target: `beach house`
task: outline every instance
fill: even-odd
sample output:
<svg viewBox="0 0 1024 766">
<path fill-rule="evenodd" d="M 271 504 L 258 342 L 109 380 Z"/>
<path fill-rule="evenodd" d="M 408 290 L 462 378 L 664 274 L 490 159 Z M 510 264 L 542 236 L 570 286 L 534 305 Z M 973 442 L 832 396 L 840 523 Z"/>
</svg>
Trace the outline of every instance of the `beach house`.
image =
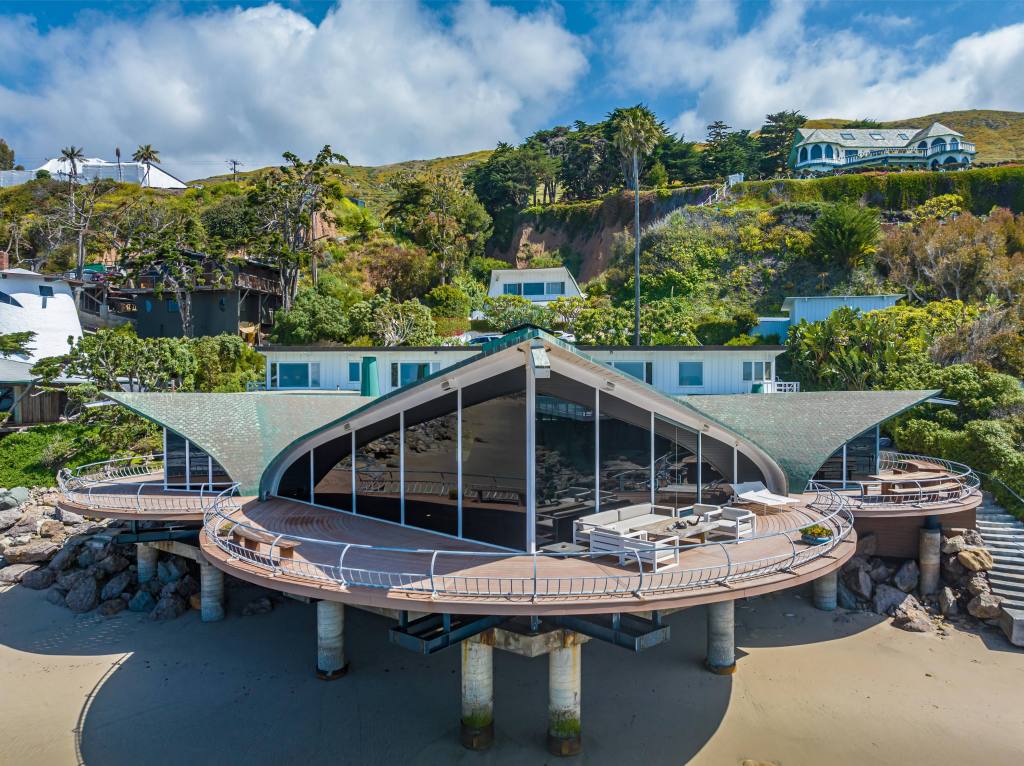
<svg viewBox="0 0 1024 766">
<path fill-rule="evenodd" d="M 773 338 L 784 343 L 790 327 L 797 325 L 804 321 L 811 323 L 825 320 L 837 309 L 844 307 L 856 310 L 862 313 L 892 307 L 905 296 L 902 294 L 875 294 L 865 295 L 790 296 L 785 298 L 781 307 L 786 316 L 766 316 L 758 317 L 758 323 L 750 331 L 750 335 L 766 338 Z"/>
</svg>

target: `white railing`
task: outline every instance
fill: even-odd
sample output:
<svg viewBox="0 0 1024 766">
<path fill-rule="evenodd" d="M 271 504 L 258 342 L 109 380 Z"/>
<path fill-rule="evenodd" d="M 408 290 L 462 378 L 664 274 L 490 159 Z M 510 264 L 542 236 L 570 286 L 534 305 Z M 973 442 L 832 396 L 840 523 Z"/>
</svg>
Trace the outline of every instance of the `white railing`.
<svg viewBox="0 0 1024 766">
<path fill-rule="evenodd" d="M 784 381 L 777 380 L 765 382 L 766 391 L 772 393 L 800 393 L 800 383 L 797 381 Z"/>
<path fill-rule="evenodd" d="M 914 512 L 928 507 L 958 505 L 977 495 L 981 481 L 971 468 L 963 464 L 934 457 L 888 451 L 879 451 L 878 475 L 888 472 L 892 475 L 882 479 L 852 481 L 832 480 L 811 482 L 812 485 L 828 485 L 842 490 L 841 497 L 854 513 L 860 510 Z M 918 463 L 927 464 L 940 468 L 943 472 L 924 478 L 901 478 L 901 474 L 922 473 Z"/>
<path fill-rule="evenodd" d="M 195 490 L 189 492 L 166 490 L 163 483 L 163 455 L 148 455 L 140 457 L 122 458 L 88 464 L 72 469 L 61 469 L 57 475 L 57 483 L 63 498 L 69 503 L 83 508 L 154 515 L 204 512 L 216 499 L 223 503 L 237 495 L 238 484 L 230 482 L 203 483 Z M 133 481 L 147 476 L 152 478 L 148 481 Z"/>
<path fill-rule="evenodd" d="M 840 157 L 821 157 L 797 161 L 796 167 L 813 164 L 846 165 L 891 157 L 898 158 L 910 157 L 916 159 L 924 159 L 941 154 L 951 152 L 976 153 L 975 144 L 968 142 L 952 142 L 922 149 L 907 147 L 897 147 L 872 149 L 856 155 Z"/>
<path fill-rule="evenodd" d="M 821 485 L 812 504 L 816 513 L 805 513 L 806 522 L 785 530 L 738 540 L 658 547 L 656 551 L 678 551 L 682 558 L 680 565 L 656 572 L 644 571 L 640 552 L 629 550 L 621 554 L 638 569 L 632 572 L 622 567 L 610 574 L 605 552 L 561 553 L 546 552 L 526 553 L 395 548 L 312 538 L 260 527 L 236 516 L 239 509 L 217 499 L 205 513 L 204 532 L 208 540 L 235 561 L 246 563 L 276 576 L 282 575 L 349 588 L 387 589 L 397 594 L 452 599 L 491 599 L 532 603 L 584 598 L 639 598 L 705 588 L 720 587 L 781 573 L 789 573 L 832 552 L 853 530 L 853 516 L 839 495 L 830 488 Z M 822 525 L 832 533 L 827 541 L 815 544 L 802 542 L 800 529 L 810 524 Z M 777 541 L 780 552 L 745 560 L 742 554 L 759 541 Z M 292 557 L 291 548 L 308 543 L 320 559 L 312 561 Z M 694 551 L 714 559 L 694 567 L 686 567 L 685 556 Z M 574 574 L 570 571 L 577 562 L 596 562 L 591 573 Z M 489 564 L 499 562 L 502 574 L 488 574 Z M 255 548 L 234 538 L 262 541 Z"/>
</svg>

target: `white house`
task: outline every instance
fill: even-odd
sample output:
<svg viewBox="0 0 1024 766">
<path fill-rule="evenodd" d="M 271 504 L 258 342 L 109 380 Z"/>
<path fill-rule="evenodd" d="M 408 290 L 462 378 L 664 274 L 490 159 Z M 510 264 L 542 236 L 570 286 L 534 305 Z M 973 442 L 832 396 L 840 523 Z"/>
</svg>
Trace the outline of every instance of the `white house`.
<svg viewBox="0 0 1024 766">
<path fill-rule="evenodd" d="M 797 128 L 789 159 L 789 166 L 800 173 L 825 173 L 840 169 L 871 166 L 891 166 L 921 169 L 953 169 L 967 167 L 973 162 L 976 151 L 975 144 L 964 140 L 964 135 L 937 122 L 924 129 L 912 127 L 882 128 Z"/>
<path fill-rule="evenodd" d="M 557 298 L 581 296 L 581 290 L 572 275 L 566 267 L 533 269 L 500 269 L 492 270 L 488 293 L 489 297 L 494 298 L 504 295 L 515 295 L 523 297 L 538 305 L 543 306 Z"/>
<path fill-rule="evenodd" d="M 901 294 L 877 294 L 873 295 L 838 295 L 785 297 L 781 308 L 788 316 L 770 317 L 759 317 L 759 322 L 749 333 L 761 337 L 776 335 L 782 340 L 786 338 L 789 328 L 803 321 L 811 323 L 826 320 L 837 308 L 846 307 L 858 310 L 862 313 L 892 307 L 905 296 Z"/>
<path fill-rule="evenodd" d="M 188 186 L 182 181 L 155 164 L 134 162 L 112 162 L 97 158 L 85 158 L 76 162 L 77 177 L 80 182 L 86 183 L 98 178 L 136 184 L 148 188 L 175 189 L 184 189 Z M 19 185 L 36 178 L 38 172 L 45 169 L 53 178 L 66 179 L 71 176 L 71 165 L 66 159 L 57 158 L 48 160 L 41 167 L 28 171 L 0 171 L 0 188 Z"/>
<path fill-rule="evenodd" d="M 68 283 L 54 276 L 45 275 L 19 268 L 0 271 L 0 333 L 5 334 L 30 330 L 35 333 L 30 354 L 13 358 L 28 362 L 34 362 L 41 358 L 67 353 L 69 349 L 69 338 L 76 340 L 82 337 L 82 330 L 72 291 Z"/>
<path fill-rule="evenodd" d="M 292 347 L 270 346 L 259 348 L 267 360 L 266 387 L 270 390 L 324 390 L 386 394 L 444 369 L 473 358 L 484 350 L 486 346 L 390 347 L 363 348 L 329 345 Z M 577 346 L 578 350 L 593 359 L 646 382 L 658 390 L 669 395 L 749 393 L 756 390 L 769 393 L 796 390 L 796 385 L 775 380 L 775 361 L 784 349 L 779 346 L 659 346 L 655 347 Z M 363 376 L 374 375 L 374 381 L 364 381 Z"/>
</svg>

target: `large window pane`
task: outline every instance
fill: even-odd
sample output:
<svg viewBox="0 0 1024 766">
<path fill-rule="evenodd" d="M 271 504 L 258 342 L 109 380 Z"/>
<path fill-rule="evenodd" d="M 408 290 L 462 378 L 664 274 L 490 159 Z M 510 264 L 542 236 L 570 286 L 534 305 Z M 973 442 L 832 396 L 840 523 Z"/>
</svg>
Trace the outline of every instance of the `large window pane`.
<svg viewBox="0 0 1024 766">
<path fill-rule="evenodd" d="M 540 547 L 555 542 L 571 542 L 573 522 L 576 518 L 594 512 L 595 477 L 594 470 L 595 453 L 594 404 L 595 393 L 593 388 L 553 373 L 549 379 L 539 379 L 536 383 L 536 545 Z"/>
<path fill-rule="evenodd" d="M 679 369 L 678 384 L 683 387 L 700 387 L 704 385 L 703 376 L 703 362 L 696 361 L 694 362 L 679 362 Z"/>
<path fill-rule="evenodd" d="M 643 381 L 649 384 L 652 382 L 653 364 L 651 362 L 633 361 L 614 361 L 611 365 L 621 372 Z"/>
<path fill-rule="evenodd" d="M 295 460 L 284 473 L 279 483 L 278 490 L 278 496 L 305 502 L 310 502 L 310 454 L 306 452 Z"/>
<path fill-rule="evenodd" d="M 189 445 L 189 472 L 191 489 L 196 490 L 204 489 L 208 490 L 210 487 L 210 467 L 209 456 L 195 444 L 190 442 Z"/>
<path fill-rule="evenodd" d="M 351 451 L 352 437 L 349 432 L 314 449 L 314 479 L 315 483 L 313 503 L 348 511 L 352 511 L 352 472 Z"/>
<path fill-rule="evenodd" d="M 215 487 L 221 488 L 231 483 L 231 478 L 223 467 L 215 460 L 211 460 L 212 476 L 212 480 Z"/>
<path fill-rule="evenodd" d="M 600 506 L 602 510 L 636 504 L 650 502 L 651 450 L 649 412 L 603 392 L 600 401 L 600 434 L 601 456 L 600 475 L 601 495 Z"/>
<path fill-rule="evenodd" d="M 172 487 L 187 487 L 186 462 L 186 440 L 170 431 L 165 431 L 166 437 L 166 450 L 164 464 L 165 477 L 167 486 Z"/>
<path fill-rule="evenodd" d="M 457 433 L 457 394 L 451 393 L 405 412 L 404 476 L 405 480 L 405 524 L 452 535 L 458 534 Z"/>
<path fill-rule="evenodd" d="M 697 500 L 697 462 L 696 455 L 697 433 L 685 427 L 657 416 L 655 422 L 655 450 L 656 504 L 678 508 L 691 505 Z"/>
<path fill-rule="evenodd" d="M 463 389 L 463 537 L 518 549 L 525 549 L 526 534 L 525 397 L 525 370 L 519 368 Z"/>
<path fill-rule="evenodd" d="M 400 521 L 400 480 L 399 417 L 396 415 L 356 431 L 356 513 L 396 522 Z"/>
<path fill-rule="evenodd" d="M 310 383 L 309 376 L 309 363 L 277 363 L 278 386 L 281 388 L 308 388 Z"/>
</svg>

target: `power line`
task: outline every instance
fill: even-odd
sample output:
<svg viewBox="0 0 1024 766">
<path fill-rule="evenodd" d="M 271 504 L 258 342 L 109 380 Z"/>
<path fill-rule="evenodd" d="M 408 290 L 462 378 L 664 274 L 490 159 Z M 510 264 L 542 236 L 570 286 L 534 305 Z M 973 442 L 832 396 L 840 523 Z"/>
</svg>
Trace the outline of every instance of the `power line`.
<svg viewBox="0 0 1024 766">
<path fill-rule="evenodd" d="M 229 159 L 225 160 L 231 169 L 232 173 L 232 180 L 237 182 L 237 175 L 238 167 L 245 164 L 237 159 Z"/>
</svg>

